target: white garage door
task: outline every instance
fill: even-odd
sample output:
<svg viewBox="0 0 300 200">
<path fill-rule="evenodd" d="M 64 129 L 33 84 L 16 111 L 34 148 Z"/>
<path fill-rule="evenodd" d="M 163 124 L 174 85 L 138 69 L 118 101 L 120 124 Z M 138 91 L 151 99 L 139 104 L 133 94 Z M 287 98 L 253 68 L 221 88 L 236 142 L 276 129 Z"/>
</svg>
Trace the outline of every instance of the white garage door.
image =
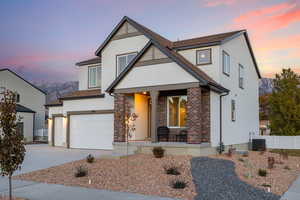
<svg viewBox="0 0 300 200">
<path fill-rule="evenodd" d="M 54 123 L 54 136 L 55 138 L 54 137 L 55 146 L 64 146 L 65 144 L 65 135 L 63 133 L 63 117 L 55 117 L 54 120 L 55 120 Z"/>
<path fill-rule="evenodd" d="M 89 114 L 85 115 L 70 115 L 70 147 L 73 148 L 99 149 L 112 149 L 113 135 L 113 121 L 114 119 L 113 114 Z"/>
</svg>

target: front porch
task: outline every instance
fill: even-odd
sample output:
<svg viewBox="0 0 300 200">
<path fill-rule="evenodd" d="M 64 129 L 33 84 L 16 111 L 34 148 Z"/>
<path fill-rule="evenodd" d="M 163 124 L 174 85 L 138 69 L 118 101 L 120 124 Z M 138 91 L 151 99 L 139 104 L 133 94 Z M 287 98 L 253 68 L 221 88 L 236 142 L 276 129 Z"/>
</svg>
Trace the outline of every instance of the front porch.
<svg viewBox="0 0 300 200">
<path fill-rule="evenodd" d="M 189 84 L 155 86 L 142 88 L 116 89 L 114 92 L 115 100 L 114 143 L 118 145 L 127 141 L 134 146 L 146 146 L 150 147 L 169 144 L 168 147 L 181 147 L 185 148 L 192 144 L 197 144 L 197 148 L 202 143 L 208 144 L 210 141 L 210 89 L 200 87 L 198 83 L 191 83 Z M 125 120 L 129 113 L 135 113 L 138 117 L 135 122 L 136 130 L 127 137 Z"/>
</svg>

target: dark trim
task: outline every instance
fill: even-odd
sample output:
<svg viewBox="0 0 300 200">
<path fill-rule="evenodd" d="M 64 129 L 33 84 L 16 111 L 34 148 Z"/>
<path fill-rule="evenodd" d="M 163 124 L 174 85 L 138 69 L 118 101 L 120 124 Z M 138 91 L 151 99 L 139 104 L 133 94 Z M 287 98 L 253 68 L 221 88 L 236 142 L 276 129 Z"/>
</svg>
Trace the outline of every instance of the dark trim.
<svg viewBox="0 0 300 200">
<path fill-rule="evenodd" d="M 161 58 L 159 59 L 155 59 L 142 61 L 138 61 L 135 65 L 135 67 L 147 66 L 150 65 L 162 64 L 174 62 L 169 58 Z"/>
<path fill-rule="evenodd" d="M 222 43 L 219 41 L 215 42 L 203 43 L 194 45 L 190 45 L 178 47 L 171 48 L 178 51 L 184 50 L 188 50 L 191 49 L 200 48 L 214 46 L 220 45 Z"/>
<path fill-rule="evenodd" d="M 16 107 L 16 112 L 23 113 L 36 113 L 36 112 L 26 107 L 19 104 L 17 104 Z"/>
<path fill-rule="evenodd" d="M 58 103 L 60 104 L 47 104 L 43 105 L 47 108 L 48 107 L 58 107 L 63 106 L 63 103 Z"/>
<path fill-rule="evenodd" d="M 207 48 L 205 49 L 200 49 L 196 50 L 196 65 L 199 66 L 204 65 L 208 65 L 212 64 L 212 48 Z M 210 54 L 210 62 L 206 63 L 200 63 L 202 64 L 198 63 L 198 52 L 202 51 L 206 51 L 204 50 L 209 50 Z"/>
<path fill-rule="evenodd" d="M 96 65 L 98 64 L 101 65 L 101 58 L 99 57 L 95 57 L 97 58 L 94 58 L 82 61 L 75 64 L 76 66 L 80 66 L 93 65 L 93 64 Z"/>
<path fill-rule="evenodd" d="M 230 74 L 229 74 L 231 70 L 231 64 L 230 55 L 224 50 L 222 50 L 222 73 L 227 76 L 230 77 Z M 225 69 L 224 66 L 225 65 L 224 58 L 224 54 L 226 54 L 229 58 L 229 73 L 225 72 L 224 69 Z"/>
<path fill-rule="evenodd" d="M 134 52 L 125 53 L 119 54 L 118 53 L 115 57 L 116 66 L 115 64 L 115 71 L 116 73 L 115 74 L 117 78 L 118 76 L 118 56 L 123 56 L 132 54 L 136 53 L 135 58 L 138 54 L 138 51 L 134 51 Z M 124 70 L 123 71 L 125 70 L 127 66 L 126 66 Z M 128 64 L 129 66 L 129 63 Z M 121 72 L 120 73 L 121 75 Z"/>
<path fill-rule="evenodd" d="M 105 94 L 102 94 L 98 95 L 84 96 L 70 97 L 63 97 L 59 99 L 65 101 L 70 100 L 74 100 L 83 99 L 98 98 L 104 98 L 105 96 Z"/>
<path fill-rule="evenodd" d="M 257 62 L 255 58 L 255 56 L 251 45 L 250 40 L 247 33 L 248 32 L 244 32 L 244 34 L 249 50 L 254 64 L 257 74 L 260 80 L 262 78 L 258 67 Z"/>
<path fill-rule="evenodd" d="M 11 70 L 7 68 L 3 68 L 5 69 L 0 69 L 0 73 L 2 71 L 8 71 L 14 75 L 21 79 L 31 86 L 39 91 L 45 95 L 47 95 L 47 93 L 33 84 L 26 80 L 16 73 Z"/>
<path fill-rule="evenodd" d="M 118 40 L 126 38 L 138 36 L 143 35 L 143 34 L 137 31 L 137 32 L 128 33 L 120 35 L 117 35 L 113 36 L 111 40 L 114 41 L 114 40 Z"/>
</svg>

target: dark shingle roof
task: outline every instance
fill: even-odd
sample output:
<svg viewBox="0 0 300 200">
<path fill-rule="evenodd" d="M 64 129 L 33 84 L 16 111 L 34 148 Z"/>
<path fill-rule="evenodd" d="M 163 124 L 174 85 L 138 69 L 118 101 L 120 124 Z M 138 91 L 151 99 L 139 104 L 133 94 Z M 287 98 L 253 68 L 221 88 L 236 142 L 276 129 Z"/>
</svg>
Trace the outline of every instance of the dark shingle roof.
<svg viewBox="0 0 300 200">
<path fill-rule="evenodd" d="M 16 111 L 19 112 L 30 113 L 34 113 L 36 112 L 26 107 L 19 104 L 17 104 L 16 107 Z"/>
<path fill-rule="evenodd" d="M 72 100 L 86 98 L 103 98 L 104 96 L 104 94 L 100 92 L 102 91 L 99 89 L 94 89 L 90 90 L 80 90 L 67 94 L 60 98 L 60 100 Z"/>
<path fill-rule="evenodd" d="M 56 100 L 52 101 L 50 103 L 46 104 L 45 103 L 45 107 L 49 107 L 62 106 L 63 104 L 64 103 L 60 100 Z"/>
</svg>

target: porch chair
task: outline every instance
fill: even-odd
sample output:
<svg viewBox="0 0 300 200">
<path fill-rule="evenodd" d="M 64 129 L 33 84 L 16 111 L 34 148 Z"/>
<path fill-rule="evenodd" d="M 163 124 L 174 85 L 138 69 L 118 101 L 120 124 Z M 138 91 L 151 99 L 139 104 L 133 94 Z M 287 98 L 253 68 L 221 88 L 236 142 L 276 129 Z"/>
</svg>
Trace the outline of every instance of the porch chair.
<svg viewBox="0 0 300 200">
<path fill-rule="evenodd" d="M 176 136 L 176 142 L 187 142 L 187 135 L 188 131 L 186 130 L 181 130 L 179 134 L 177 135 Z"/>
<path fill-rule="evenodd" d="M 157 133 L 158 141 L 161 141 L 162 138 L 166 139 L 163 141 L 169 141 L 169 135 L 170 131 L 168 127 L 164 126 L 161 126 L 157 128 Z"/>
</svg>

